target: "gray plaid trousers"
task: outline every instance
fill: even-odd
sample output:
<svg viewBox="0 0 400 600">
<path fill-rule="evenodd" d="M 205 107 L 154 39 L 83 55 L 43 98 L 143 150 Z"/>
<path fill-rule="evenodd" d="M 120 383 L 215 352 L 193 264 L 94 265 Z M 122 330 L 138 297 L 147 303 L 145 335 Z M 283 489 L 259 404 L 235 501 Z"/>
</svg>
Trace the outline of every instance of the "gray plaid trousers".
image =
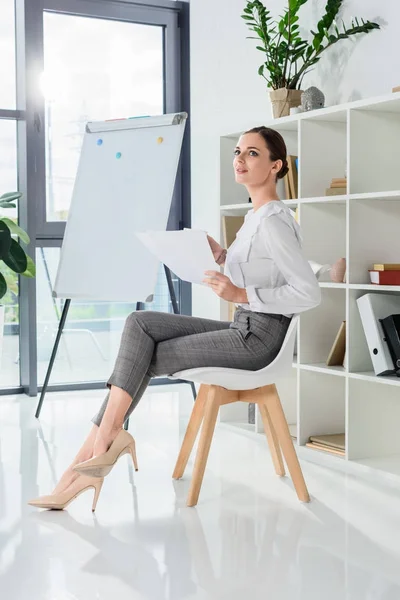
<svg viewBox="0 0 400 600">
<path fill-rule="evenodd" d="M 152 377 L 170 375 L 183 370 L 207 366 L 233 368 L 248 370 L 258 370 L 268 365 L 276 357 L 283 342 L 291 319 L 282 315 L 251 312 L 240 307 L 236 310 L 233 322 L 220 321 L 153 311 L 137 311 L 130 314 L 127 318 L 122 335 L 120 347 L 113 372 L 107 383 L 107 387 L 116 386 L 126 391 L 132 397 L 132 402 L 125 416 L 125 420 L 129 417 L 144 393 Z M 108 393 L 98 413 L 92 420 L 96 425 L 100 425 L 109 397 Z"/>
</svg>

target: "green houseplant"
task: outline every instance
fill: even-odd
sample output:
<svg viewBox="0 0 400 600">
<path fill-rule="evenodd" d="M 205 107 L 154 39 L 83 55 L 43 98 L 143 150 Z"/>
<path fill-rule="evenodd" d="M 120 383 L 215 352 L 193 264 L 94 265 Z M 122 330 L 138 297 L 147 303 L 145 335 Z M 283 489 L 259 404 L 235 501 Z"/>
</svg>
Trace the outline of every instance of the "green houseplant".
<svg viewBox="0 0 400 600">
<path fill-rule="evenodd" d="M 270 95 L 273 107 L 274 117 L 289 115 L 290 107 L 300 105 L 302 92 L 301 87 L 304 77 L 320 59 L 323 52 L 341 40 L 359 34 L 364 34 L 380 28 L 379 24 L 356 18 L 352 19 L 350 26 L 346 26 L 342 20 L 341 29 L 335 22 L 344 0 L 327 0 L 324 14 L 317 24 L 316 31 L 311 30 L 311 38 L 307 41 L 300 35 L 299 16 L 299 9 L 310 0 L 288 0 L 288 5 L 279 19 L 274 20 L 266 6 L 259 0 L 247 2 L 243 12 L 242 17 L 251 31 L 256 33 L 257 37 L 249 37 L 262 43 L 256 48 L 263 53 L 265 61 L 260 67 L 258 72 L 267 82 L 267 87 L 271 89 Z"/>
<path fill-rule="evenodd" d="M 12 302 L 12 294 L 17 295 L 18 291 L 17 279 L 19 274 L 28 277 L 33 277 L 36 275 L 34 262 L 25 252 L 18 240 L 18 237 L 24 244 L 30 244 L 30 239 L 26 232 L 16 224 L 16 222 L 12 219 L 0 216 L 0 360 L 1 356 L 5 306 L 1 302 Z M 22 194 L 18 192 L 13 192 L 0 195 L 0 209 L 7 209 L 16 207 L 15 201 L 19 199 Z"/>
</svg>

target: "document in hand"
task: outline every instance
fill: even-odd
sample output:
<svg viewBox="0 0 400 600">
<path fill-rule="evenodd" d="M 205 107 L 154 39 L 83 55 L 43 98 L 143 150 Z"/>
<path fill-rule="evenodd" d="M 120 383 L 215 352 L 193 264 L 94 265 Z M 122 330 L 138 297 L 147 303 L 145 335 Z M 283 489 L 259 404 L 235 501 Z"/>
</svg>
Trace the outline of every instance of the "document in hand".
<svg viewBox="0 0 400 600">
<path fill-rule="evenodd" d="M 203 279 L 207 276 L 203 273 L 207 270 L 218 270 L 218 265 L 216 265 L 205 231 L 187 229 L 176 231 L 157 231 L 135 232 L 137 236 L 148 249 L 163 263 L 174 273 L 181 279 L 193 283 L 202 283 Z"/>
</svg>

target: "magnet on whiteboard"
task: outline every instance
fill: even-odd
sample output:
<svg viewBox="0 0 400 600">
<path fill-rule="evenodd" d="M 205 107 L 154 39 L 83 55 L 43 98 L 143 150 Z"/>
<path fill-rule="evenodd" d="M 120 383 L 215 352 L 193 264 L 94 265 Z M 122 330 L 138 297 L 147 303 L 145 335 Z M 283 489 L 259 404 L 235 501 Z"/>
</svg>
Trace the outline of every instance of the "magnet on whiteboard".
<svg viewBox="0 0 400 600">
<path fill-rule="evenodd" d="M 163 143 L 164 140 L 163 137 L 158 137 L 157 139 L 157 143 L 159 144 Z"/>
</svg>

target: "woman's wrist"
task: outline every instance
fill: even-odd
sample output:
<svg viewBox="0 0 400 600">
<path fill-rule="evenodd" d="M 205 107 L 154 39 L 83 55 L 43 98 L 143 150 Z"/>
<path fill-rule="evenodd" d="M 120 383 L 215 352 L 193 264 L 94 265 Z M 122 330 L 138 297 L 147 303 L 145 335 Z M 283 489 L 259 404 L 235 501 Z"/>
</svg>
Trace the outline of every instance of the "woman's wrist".
<svg viewBox="0 0 400 600">
<path fill-rule="evenodd" d="M 243 304 L 248 304 L 249 302 L 246 290 L 245 288 L 237 288 L 238 290 L 238 296 L 236 302 Z"/>
<path fill-rule="evenodd" d="M 219 255 L 215 260 L 218 265 L 221 265 L 225 263 L 225 262 L 227 251 L 226 249 L 223 249 L 221 253 Z"/>
</svg>

